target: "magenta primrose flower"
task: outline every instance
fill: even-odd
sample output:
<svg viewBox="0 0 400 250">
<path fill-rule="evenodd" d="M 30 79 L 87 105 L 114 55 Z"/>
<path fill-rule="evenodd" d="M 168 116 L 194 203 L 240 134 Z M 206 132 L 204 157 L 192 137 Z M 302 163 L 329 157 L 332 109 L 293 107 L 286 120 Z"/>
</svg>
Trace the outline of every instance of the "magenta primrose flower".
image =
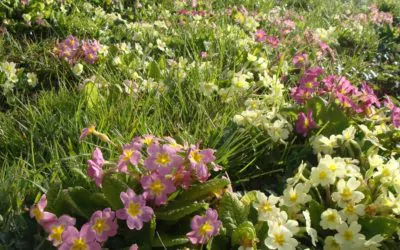
<svg viewBox="0 0 400 250">
<path fill-rule="evenodd" d="M 192 172 L 188 170 L 183 166 L 180 166 L 180 167 L 176 169 L 177 170 L 173 172 L 172 177 L 173 182 L 176 187 L 180 186 L 181 187 L 184 189 L 188 189 L 190 186 L 192 182 Z"/>
<path fill-rule="evenodd" d="M 304 53 L 299 53 L 295 55 L 292 60 L 293 65 L 297 68 L 301 68 L 304 67 L 307 62 L 308 58 L 308 55 Z"/>
<path fill-rule="evenodd" d="M 385 95 L 385 97 L 383 98 L 385 98 L 383 102 L 384 102 L 384 106 L 390 110 L 392 110 L 396 107 L 395 106 L 391 98 L 387 95 Z"/>
<path fill-rule="evenodd" d="M 45 194 L 43 194 L 37 204 L 32 205 L 30 209 L 30 217 L 35 219 L 46 231 L 49 226 L 57 220 L 57 216 L 52 213 L 44 211 L 47 205 L 47 198 Z"/>
<path fill-rule="evenodd" d="M 57 247 L 63 243 L 62 238 L 62 234 L 65 230 L 67 228 L 70 226 L 74 226 L 76 222 L 75 218 L 71 217 L 67 215 L 62 215 L 62 216 L 52 223 L 49 226 L 46 231 L 49 233 L 48 240 L 53 242 L 53 246 Z"/>
<path fill-rule="evenodd" d="M 196 175 L 200 182 L 204 182 L 208 179 L 210 175 L 207 164 L 211 163 L 212 162 L 216 159 L 214 155 L 214 150 L 210 149 L 199 150 L 194 146 L 192 146 L 189 153 L 188 158 L 190 162 L 192 169 L 194 169 L 196 173 Z"/>
<path fill-rule="evenodd" d="M 82 226 L 82 227 L 80 231 L 79 231 L 73 226 L 69 226 L 62 234 L 63 243 L 62 244 L 59 249 L 60 250 L 100 250 L 101 246 L 96 241 L 96 239 L 95 234 L 93 230 L 90 230 L 90 225 L 87 223 Z"/>
<path fill-rule="evenodd" d="M 121 172 L 125 172 L 125 174 L 128 170 L 127 165 L 128 167 L 129 163 L 135 166 L 137 166 L 141 158 L 141 154 L 139 150 L 142 148 L 141 144 L 137 143 L 132 143 L 124 147 L 122 154 L 119 158 L 119 160 L 117 164 L 118 170 Z"/>
<path fill-rule="evenodd" d="M 105 242 L 108 238 L 116 235 L 118 226 L 115 217 L 115 212 L 110 209 L 111 208 L 107 208 L 103 210 L 104 211 L 99 210 L 93 213 L 89 223 L 92 231 L 93 230 L 94 231 L 96 240 L 99 242 Z"/>
<path fill-rule="evenodd" d="M 157 205 L 166 204 L 167 202 L 168 195 L 172 193 L 176 190 L 176 188 L 173 183 L 173 181 L 162 176 L 156 173 L 152 173 L 151 175 L 147 176 L 143 176 L 140 182 L 144 190 L 143 196 L 148 200 L 151 199 L 155 199 L 155 204 Z"/>
<path fill-rule="evenodd" d="M 124 208 L 117 210 L 116 214 L 118 219 L 127 220 L 127 225 L 129 229 L 133 229 L 140 230 L 143 226 L 143 222 L 147 222 L 151 220 L 154 213 L 151 207 L 146 206 L 146 202 L 145 198 L 141 195 L 136 195 L 133 190 L 129 188 L 126 192 L 121 192 L 120 197 L 124 205 Z"/>
<path fill-rule="evenodd" d="M 72 35 L 68 35 L 66 39 L 65 39 L 63 43 L 68 46 L 71 50 L 77 50 L 79 48 L 80 44 L 78 39 Z"/>
<path fill-rule="evenodd" d="M 139 249 L 137 244 L 134 244 L 130 246 L 129 250 L 138 250 Z"/>
<path fill-rule="evenodd" d="M 394 127 L 399 128 L 400 126 L 400 109 L 399 107 L 395 107 L 392 109 L 391 120 Z"/>
<path fill-rule="evenodd" d="M 306 137 L 309 131 L 315 128 L 316 128 L 316 124 L 312 117 L 312 110 L 308 110 L 306 114 L 302 112 L 298 114 L 298 119 L 296 122 L 296 132 L 299 134 L 303 135 L 303 137 Z"/>
<path fill-rule="evenodd" d="M 90 178 L 94 180 L 97 186 L 101 187 L 104 174 L 102 167 L 104 163 L 104 161 L 103 156 L 101 151 L 97 146 L 92 155 L 92 159 L 87 162 L 88 163 L 87 174 Z"/>
<path fill-rule="evenodd" d="M 313 67 L 306 70 L 304 74 L 306 77 L 311 78 L 316 78 L 323 74 L 324 72 L 323 68 L 316 66 L 318 67 Z"/>
<path fill-rule="evenodd" d="M 270 47 L 277 48 L 279 44 L 279 42 L 280 42 L 278 37 L 272 36 L 268 36 L 267 38 L 266 36 L 266 42 L 270 45 L 272 46 Z"/>
<path fill-rule="evenodd" d="M 91 125 L 88 127 L 83 129 L 80 135 L 79 139 L 80 141 L 82 140 L 89 135 L 90 135 L 95 132 L 95 125 Z"/>
<path fill-rule="evenodd" d="M 217 211 L 209 208 L 204 216 L 195 215 L 191 222 L 191 227 L 192 231 L 186 234 L 186 235 L 192 244 L 204 244 L 208 242 L 212 237 L 218 235 L 220 228 L 222 224 L 218 219 L 218 215 Z"/>
<path fill-rule="evenodd" d="M 181 165 L 183 161 L 182 157 L 176 154 L 177 150 L 173 147 L 172 147 L 167 144 L 161 145 L 157 143 L 152 143 L 147 149 L 149 156 L 144 162 L 144 164 L 148 170 L 154 171 L 155 170 L 162 175 L 171 174 L 172 168 L 176 168 Z"/>
<path fill-rule="evenodd" d="M 295 101 L 295 102 L 299 104 L 303 104 L 308 100 L 310 99 L 313 92 L 309 89 L 300 87 L 293 87 L 291 90 L 291 96 Z"/>
<path fill-rule="evenodd" d="M 380 108 L 381 104 L 378 98 L 375 94 L 372 88 L 366 83 L 362 83 L 361 87 L 360 98 L 364 105 L 368 108 L 373 105 L 374 105 Z"/>
<path fill-rule="evenodd" d="M 95 40 L 90 40 L 86 41 L 82 41 L 82 48 L 84 55 L 84 59 L 87 63 L 92 64 L 93 64 L 97 61 L 98 57 L 98 52 L 100 49 L 100 44 Z"/>
<path fill-rule="evenodd" d="M 255 37 L 256 41 L 260 42 L 264 42 L 266 39 L 266 32 L 264 30 L 260 29 L 255 32 Z"/>
</svg>

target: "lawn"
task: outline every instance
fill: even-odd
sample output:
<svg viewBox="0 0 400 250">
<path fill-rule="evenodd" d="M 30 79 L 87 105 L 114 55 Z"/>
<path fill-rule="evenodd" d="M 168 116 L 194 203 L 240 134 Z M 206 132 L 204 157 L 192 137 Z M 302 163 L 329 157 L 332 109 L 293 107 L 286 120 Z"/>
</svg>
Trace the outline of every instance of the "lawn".
<svg viewBox="0 0 400 250">
<path fill-rule="evenodd" d="M 0 200 L 0 249 L 247 249 L 398 249 L 400 225 L 400 7 L 396 0 L 369 1 L 311 0 L 158 0 L 1 0 L 0 5 Z"/>
</svg>

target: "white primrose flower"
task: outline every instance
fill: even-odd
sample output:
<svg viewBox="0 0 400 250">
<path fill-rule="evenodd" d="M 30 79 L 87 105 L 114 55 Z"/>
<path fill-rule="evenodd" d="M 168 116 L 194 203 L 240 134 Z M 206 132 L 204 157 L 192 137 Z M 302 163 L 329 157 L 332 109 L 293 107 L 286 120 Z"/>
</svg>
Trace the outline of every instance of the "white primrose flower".
<svg viewBox="0 0 400 250">
<path fill-rule="evenodd" d="M 336 202 L 337 202 L 340 207 L 344 207 L 349 203 L 359 203 L 365 197 L 363 193 L 359 191 L 355 191 L 360 185 L 362 183 L 353 177 L 346 181 L 344 179 L 340 179 L 337 184 L 337 192 L 332 193 L 332 200 Z"/>
<path fill-rule="evenodd" d="M 213 83 L 215 82 L 201 82 L 200 85 L 200 91 L 206 96 L 211 96 L 214 92 L 218 91 L 218 86 Z"/>
<path fill-rule="evenodd" d="M 361 173 L 360 172 L 360 168 L 356 165 L 360 163 L 359 162 L 358 160 L 349 158 L 343 158 L 345 165 L 345 176 L 348 177 L 354 177 L 358 179 L 362 179 L 363 177 Z"/>
<path fill-rule="evenodd" d="M 277 215 L 279 211 L 279 208 L 276 207 L 276 205 L 279 202 L 280 198 L 273 195 L 271 195 L 268 197 L 263 193 L 258 191 L 256 195 L 257 199 L 257 200 L 254 204 L 254 206 L 258 212 L 258 220 L 261 221 L 267 221 L 272 219 L 270 218 Z"/>
<path fill-rule="evenodd" d="M 340 244 L 337 242 L 333 236 L 329 236 L 325 238 L 324 242 L 324 246 L 323 250 L 341 250 Z"/>
<path fill-rule="evenodd" d="M 351 126 L 342 131 L 342 135 L 340 136 L 343 140 L 343 141 L 347 142 L 351 140 L 354 140 L 356 132 L 356 128 L 352 125 Z"/>
<path fill-rule="evenodd" d="M 298 245 L 298 241 L 294 238 L 293 239 L 293 234 L 289 229 L 282 225 L 276 224 L 278 223 L 272 224 L 269 223 L 268 237 L 265 240 L 265 244 L 269 249 L 288 250 L 295 250 L 297 245 Z"/>
<path fill-rule="evenodd" d="M 330 138 L 328 138 L 322 135 L 319 135 L 310 139 L 313 141 L 311 142 L 313 149 L 314 153 L 317 154 L 321 152 L 325 154 L 331 154 L 335 151 L 333 150 L 338 147 L 337 141 L 337 137 L 335 135 L 331 135 Z"/>
<path fill-rule="evenodd" d="M 83 70 L 83 65 L 81 63 L 77 63 L 72 69 L 72 71 L 74 74 L 78 76 L 82 74 Z"/>
<path fill-rule="evenodd" d="M 384 158 L 382 156 L 375 154 L 377 155 L 368 156 L 368 160 L 369 164 L 372 169 L 375 169 L 380 166 L 384 165 Z"/>
<path fill-rule="evenodd" d="M 379 233 L 378 235 L 376 235 L 371 238 L 364 243 L 365 250 L 379 250 L 379 248 L 381 245 L 380 243 L 384 240 L 384 236 L 383 238 Z"/>
<path fill-rule="evenodd" d="M 311 196 L 309 195 L 308 194 L 310 188 L 309 184 L 299 183 L 294 187 L 292 186 L 288 186 L 283 192 L 283 197 L 282 204 L 291 207 L 307 203 L 311 200 Z"/>
<path fill-rule="evenodd" d="M 305 164 L 302 160 L 302 162 L 299 166 L 297 170 L 297 172 L 293 177 L 289 178 L 286 180 L 287 184 L 292 185 L 292 186 L 296 184 L 302 179 L 304 178 L 303 172 L 304 170 L 307 166 L 307 164 Z"/>
<path fill-rule="evenodd" d="M 276 142 L 280 140 L 285 141 L 289 136 L 291 128 L 289 126 L 288 122 L 285 120 L 278 119 L 271 124 L 264 124 L 264 125 L 266 128 L 268 134 L 274 142 Z"/>
<path fill-rule="evenodd" d="M 27 73 L 27 81 L 29 86 L 34 87 L 35 87 L 38 82 L 38 79 L 36 74 L 34 73 Z"/>
<path fill-rule="evenodd" d="M 335 175 L 332 174 L 330 169 L 326 167 L 322 167 L 321 166 L 317 167 L 314 167 L 311 169 L 310 182 L 312 185 L 317 186 L 319 185 L 324 186 L 328 186 L 334 184 L 336 180 Z"/>
<path fill-rule="evenodd" d="M 316 246 L 316 242 L 318 242 L 318 238 L 317 231 L 311 227 L 311 221 L 310 214 L 308 210 L 304 210 L 306 211 L 303 211 L 303 215 L 305 219 L 306 223 L 306 230 L 307 234 L 311 237 L 311 239 L 313 246 Z"/>
<path fill-rule="evenodd" d="M 349 203 L 340 211 L 339 212 L 340 216 L 349 223 L 355 221 L 357 221 L 359 216 L 361 216 L 365 215 L 365 210 L 366 206 L 363 204 L 355 204 Z"/>
<path fill-rule="evenodd" d="M 376 171 L 373 175 L 373 177 L 379 177 L 381 183 L 388 183 L 393 181 L 395 177 L 396 177 L 400 175 L 400 165 L 398 161 L 392 158 L 385 164 L 377 167 L 377 173 Z"/>
<path fill-rule="evenodd" d="M 162 51 L 165 51 L 166 47 L 166 43 L 161 40 L 162 39 L 157 39 L 156 41 L 158 49 Z"/>
<path fill-rule="evenodd" d="M 299 228 L 299 224 L 296 220 L 292 220 L 288 218 L 288 214 L 284 211 L 279 211 L 275 217 L 271 218 L 268 222 L 268 224 L 279 223 L 277 224 L 285 226 L 293 235 L 294 235 L 298 233 L 300 229 Z"/>
<path fill-rule="evenodd" d="M 342 218 L 341 217 L 336 209 L 330 209 L 330 208 L 326 210 L 321 214 L 321 219 L 320 224 L 323 229 L 328 229 L 335 230 L 339 227 L 342 222 Z"/>
<path fill-rule="evenodd" d="M 334 236 L 335 240 L 340 244 L 342 250 L 343 249 L 350 249 L 359 247 L 363 246 L 363 245 L 365 241 L 365 236 L 362 234 L 360 234 L 361 229 L 361 225 L 360 225 L 355 221 L 350 224 L 350 226 L 349 227 L 347 223 L 342 223 L 337 229 L 338 233 Z"/>
</svg>

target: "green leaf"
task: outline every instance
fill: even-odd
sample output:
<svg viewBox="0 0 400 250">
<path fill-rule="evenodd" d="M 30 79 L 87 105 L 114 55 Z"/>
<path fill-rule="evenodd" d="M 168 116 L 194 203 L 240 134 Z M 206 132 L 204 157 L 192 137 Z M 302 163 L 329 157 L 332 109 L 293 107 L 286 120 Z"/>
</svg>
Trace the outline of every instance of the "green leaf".
<svg viewBox="0 0 400 250">
<path fill-rule="evenodd" d="M 64 203 L 62 186 L 61 182 L 56 182 L 52 184 L 51 184 L 46 194 L 47 200 L 47 205 L 46 210 L 53 213 L 57 215 L 61 215 L 65 203 Z"/>
<path fill-rule="evenodd" d="M 190 241 L 188 239 L 185 235 L 181 236 L 172 236 L 164 234 L 162 235 L 156 236 L 153 242 L 152 247 L 171 247 L 186 244 Z"/>
<path fill-rule="evenodd" d="M 155 210 L 156 217 L 157 219 L 162 220 L 168 220 L 175 221 L 180 219 L 197 211 L 203 208 L 206 209 L 208 208 L 208 203 L 202 202 L 199 203 L 195 202 L 197 203 L 192 203 L 187 205 L 176 208 L 175 206 L 171 208 L 171 207 L 166 206 L 161 208 L 156 211 Z"/>
<path fill-rule="evenodd" d="M 109 207 L 110 207 L 110 205 L 107 199 L 103 193 L 93 193 L 90 197 L 90 201 L 93 205 L 95 207 L 99 209 L 103 209 Z"/>
<path fill-rule="evenodd" d="M 82 216 L 88 219 L 92 213 L 96 209 L 91 202 L 89 198 L 90 198 L 91 194 L 89 191 L 82 187 L 77 186 L 79 187 L 71 187 L 64 193 L 66 201 L 72 210 L 74 212 L 77 214 Z"/>
<path fill-rule="evenodd" d="M 94 82 L 89 82 L 85 84 L 84 88 L 83 93 L 87 101 L 87 105 L 90 109 L 94 107 L 98 103 L 99 97 L 99 93 L 97 88 Z"/>
<path fill-rule="evenodd" d="M 123 207 L 122 201 L 120 199 L 120 193 L 124 191 L 124 192 L 129 188 L 127 184 L 120 178 L 120 174 L 116 173 L 111 173 L 107 174 L 103 177 L 102 190 L 105 196 L 105 197 L 113 209 L 115 210 L 119 209 Z"/>
<path fill-rule="evenodd" d="M 256 231 L 253 224 L 249 221 L 245 221 L 236 228 L 233 233 L 232 238 L 232 242 L 233 244 L 242 245 L 243 242 L 247 242 L 245 243 L 251 242 L 255 242 L 253 241 L 257 238 Z"/>
<path fill-rule="evenodd" d="M 312 227 L 318 231 L 322 231 L 322 229 L 320 225 L 321 215 L 324 211 L 324 207 L 320 204 L 314 200 L 311 200 L 308 204 L 309 208 L 311 223 Z"/>
<path fill-rule="evenodd" d="M 184 191 L 178 196 L 174 202 L 178 203 L 183 202 L 193 201 L 200 200 L 208 196 L 213 193 L 215 193 L 219 191 L 225 187 L 230 183 L 228 179 L 213 179 L 211 180 L 201 184 L 194 185 L 189 189 L 185 191 Z"/>
<path fill-rule="evenodd" d="M 381 234 L 383 236 L 387 238 L 391 238 L 393 234 L 399 230 L 400 228 L 400 220 L 383 216 L 366 216 L 364 217 L 359 219 L 358 221 L 359 223 L 362 227 L 362 231 L 368 239 L 369 238 L 370 238 L 377 234 Z"/>
<path fill-rule="evenodd" d="M 321 126 L 323 125 L 325 126 L 321 134 L 328 136 L 334 134 L 340 134 L 343 130 L 349 126 L 349 119 L 339 106 L 334 103 L 329 103 L 328 107 L 327 104 L 321 97 L 317 96 L 308 101 L 306 105 L 307 109 L 311 109 L 313 112 L 313 117 L 317 124 Z"/>
<path fill-rule="evenodd" d="M 223 223 L 223 225 L 227 230 L 227 235 L 231 237 L 234 231 L 239 225 L 247 220 L 247 210 L 245 206 L 238 198 L 236 194 L 230 192 L 226 192 L 222 197 L 219 206 L 219 212 L 220 218 Z"/>
<path fill-rule="evenodd" d="M 158 65 L 157 62 L 153 61 L 152 61 L 149 66 L 148 69 L 148 76 L 152 78 L 157 81 L 161 79 L 161 73 Z"/>
<path fill-rule="evenodd" d="M 215 236 L 212 240 L 210 248 L 207 249 L 216 250 L 227 250 L 231 249 L 229 242 L 230 244 L 230 242 L 228 237 L 221 235 Z"/>
<path fill-rule="evenodd" d="M 255 190 L 254 190 L 249 192 L 248 192 L 241 198 L 241 202 L 243 202 L 243 204 L 247 205 L 251 205 L 253 202 L 257 200 L 257 192 L 260 192 Z"/>
</svg>

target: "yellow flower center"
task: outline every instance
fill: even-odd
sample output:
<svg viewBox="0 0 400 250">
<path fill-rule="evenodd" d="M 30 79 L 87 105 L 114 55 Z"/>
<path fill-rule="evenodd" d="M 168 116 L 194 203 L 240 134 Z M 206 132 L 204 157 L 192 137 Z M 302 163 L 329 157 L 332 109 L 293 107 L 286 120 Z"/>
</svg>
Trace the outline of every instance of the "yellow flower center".
<svg viewBox="0 0 400 250">
<path fill-rule="evenodd" d="M 141 213 L 141 208 L 139 203 L 137 203 L 131 202 L 128 207 L 127 212 L 131 217 L 135 217 Z"/>
<path fill-rule="evenodd" d="M 57 242 L 61 242 L 62 240 L 62 234 L 64 231 L 64 226 L 62 225 L 58 225 L 60 226 L 53 227 L 51 231 L 51 233 L 49 237 Z"/>
<path fill-rule="evenodd" d="M 88 128 L 88 132 L 89 134 L 94 132 L 95 130 L 95 126 L 91 125 L 93 126 L 89 126 Z"/>
<path fill-rule="evenodd" d="M 192 150 L 191 155 L 193 159 L 196 163 L 200 163 L 203 157 L 204 156 L 197 151 L 193 151 Z"/>
<path fill-rule="evenodd" d="M 297 193 L 293 192 L 290 194 L 289 200 L 294 203 L 295 202 L 297 201 L 298 197 Z"/>
<path fill-rule="evenodd" d="M 391 173 L 389 169 L 388 168 L 384 168 L 382 172 L 382 175 L 385 177 L 387 177 L 391 175 Z"/>
<path fill-rule="evenodd" d="M 327 167 L 332 171 L 333 171 L 333 172 L 337 170 L 337 168 L 336 164 L 332 163 Z"/>
<path fill-rule="evenodd" d="M 344 238 L 348 241 L 354 240 L 353 239 L 354 235 L 353 234 L 351 231 L 347 230 L 346 230 L 343 235 Z"/>
<path fill-rule="evenodd" d="M 165 188 L 164 184 L 159 180 L 157 180 L 153 182 L 150 186 L 151 191 L 157 195 L 158 196 L 160 195 Z"/>
<path fill-rule="evenodd" d="M 109 227 L 108 226 L 104 219 L 100 218 L 98 218 L 92 227 L 93 229 L 94 230 L 95 230 L 98 235 L 102 234 L 106 229 L 107 231 Z M 139 209 L 140 211 L 140 208 Z"/>
<path fill-rule="evenodd" d="M 350 199 L 352 195 L 352 190 L 351 192 L 350 188 L 346 187 L 342 190 L 341 195 L 344 200 L 348 200 Z"/>
<path fill-rule="evenodd" d="M 328 215 L 327 220 L 331 222 L 334 222 L 336 219 L 336 215 L 333 213 L 332 213 Z"/>
<path fill-rule="evenodd" d="M 166 153 L 159 153 L 157 154 L 156 163 L 163 165 L 165 165 L 171 162 L 171 161 L 168 154 Z"/>
<path fill-rule="evenodd" d="M 304 127 L 307 128 L 309 127 L 310 122 L 308 118 L 305 118 L 304 123 Z"/>
<path fill-rule="evenodd" d="M 282 234 L 275 234 L 274 237 L 275 242 L 279 245 L 282 246 L 285 242 L 284 235 Z"/>
<path fill-rule="evenodd" d="M 124 160 L 127 161 L 131 158 L 134 152 L 132 149 L 126 149 L 124 152 Z"/>
<path fill-rule="evenodd" d="M 319 179 L 325 179 L 327 177 L 327 173 L 324 171 L 323 171 L 319 173 Z"/>
<path fill-rule="evenodd" d="M 199 231 L 201 235 L 205 235 L 211 232 L 211 230 L 212 232 L 214 228 L 213 227 L 209 221 L 207 221 L 201 226 Z"/>
<path fill-rule="evenodd" d="M 349 214 L 354 214 L 355 212 L 355 207 L 352 205 L 350 204 L 345 207 L 345 212 Z"/>
<path fill-rule="evenodd" d="M 39 210 L 37 206 L 34 207 L 32 212 L 36 220 L 39 221 L 43 218 L 43 213 Z"/>
<path fill-rule="evenodd" d="M 87 58 L 91 60 L 94 59 L 94 55 L 91 53 L 89 53 L 87 57 L 89 57 Z"/>
<path fill-rule="evenodd" d="M 312 82 L 308 82 L 305 84 L 306 88 L 312 89 L 311 88 L 313 87 L 313 83 Z"/>
<path fill-rule="evenodd" d="M 271 205 L 267 202 L 262 205 L 262 209 L 264 212 L 268 212 L 272 211 L 272 209 Z"/>
<path fill-rule="evenodd" d="M 79 238 L 80 239 L 76 239 L 73 244 L 71 250 L 88 250 L 88 246 L 87 245 L 83 239 Z"/>
<path fill-rule="evenodd" d="M 152 138 L 150 137 L 145 137 L 143 141 L 146 145 L 150 145 L 152 141 Z"/>
</svg>

